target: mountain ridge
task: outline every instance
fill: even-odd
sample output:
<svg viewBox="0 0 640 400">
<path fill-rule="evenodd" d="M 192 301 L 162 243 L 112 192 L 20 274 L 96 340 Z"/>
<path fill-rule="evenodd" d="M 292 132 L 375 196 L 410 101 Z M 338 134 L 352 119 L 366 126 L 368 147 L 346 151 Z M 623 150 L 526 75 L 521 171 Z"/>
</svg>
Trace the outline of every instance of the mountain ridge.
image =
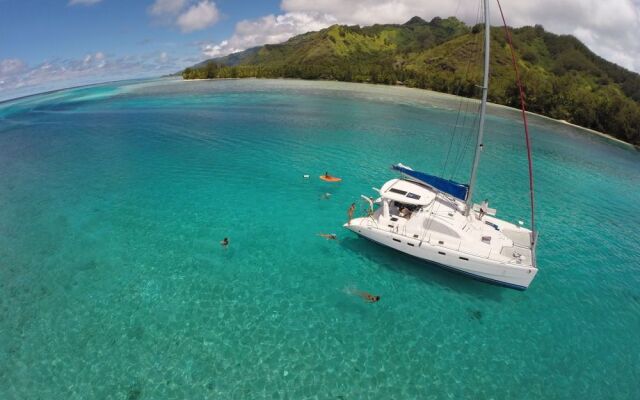
<svg viewBox="0 0 640 400">
<path fill-rule="evenodd" d="M 373 25 L 368 27 L 336 25 L 314 32 L 308 32 L 291 38 L 283 43 L 260 46 L 227 56 L 204 61 L 183 71 L 182 78 L 242 78 L 246 77 L 318 79 L 403 85 L 476 98 L 479 93 L 477 86 L 481 83 L 482 25 L 469 26 L 454 17 L 444 18 L 437 17 L 428 22 L 417 16 L 402 24 Z M 635 145 L 640 145 L 640 76 L 598 56 L 572 35 L 558 35 L 545 31 L 541 25 L 512 29 L 512 35 L 526 94 L 527 110 L 599 131 Z M 502 27 L 491 27 L 491 80 L 489 101 L 508 106 L 519 107 L 519 94 L 515 85 L 510 53 Z"/>
</svg>

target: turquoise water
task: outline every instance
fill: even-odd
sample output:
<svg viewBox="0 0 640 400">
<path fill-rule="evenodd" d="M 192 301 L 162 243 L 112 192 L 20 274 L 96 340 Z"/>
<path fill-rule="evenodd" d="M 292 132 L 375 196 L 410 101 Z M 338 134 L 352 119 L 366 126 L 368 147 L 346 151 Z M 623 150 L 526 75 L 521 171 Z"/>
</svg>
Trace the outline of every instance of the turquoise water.
<svg viewBox="0 0 640 400">
<path fill-rule="evenodd" d="M 158 81 L 73 89 L 0 104 L 0 358 L 0 399 L 249 399 L 253 398 L 320 399 L 489 399 L 638 399 L 640 388 L 640 152 L 538 118 L 532 121 L 540 234 L 538 275 L 528 292 L 519 292 L 481 283 L 439 269 L 354 236 L 341 228 L 348 205 L 395 175 L 388 168 L 394 161 L 464 180 L 468 174 L 467 133 L 452 134 L 458 101 L 449 97 L 409 89 L 335 83 L 259 80 L 196 82 Z M 526 157 L 520 125 L 511 111 L 492 109 L 479 180 L 478 199 L 488 198 L 503 219 L 528 221 Z M 381 302 L 369 305 L 349 292 L 355 287 L 381 296 Z M 323 183 L 315 177 L 327 171 L 344 179 L 340 184 Z M 338 233 L 339 241 L 325 241 L 316 233 Z M 217 243 L 226 235 L 232 244 L 225 250 Z M 446 166 L 444 161 L 450 144 L 454 144 Z"/>
</svg>

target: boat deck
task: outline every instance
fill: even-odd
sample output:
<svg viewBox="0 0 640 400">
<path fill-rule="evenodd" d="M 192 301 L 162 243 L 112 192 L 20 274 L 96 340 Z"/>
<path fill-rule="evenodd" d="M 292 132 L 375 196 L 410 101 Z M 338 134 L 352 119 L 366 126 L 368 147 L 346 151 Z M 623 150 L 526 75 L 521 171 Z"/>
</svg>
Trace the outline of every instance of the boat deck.
<svg viewBox="0 0 640 400">
<path fill-rule="evenodd" d="M 381 206 L 370 216 L 353 220 L 354 223 L 418 241 L 420 246 L 426 244 L 444 249 L 453 250 L 465 255 L 486 259 L 497 263 L 530 266 L 534 265 L 531 243 L 531 231 L 525 228 L 489 215 L 481 215 L 477 209 L 467 216 L 461 211 L 464 207 L 464 203 L 446 196 L 418 183 L 401 180 L 393 180 L 384 185 L 381 194 L 389 203 L 387 216 Z M 385 193 L 401 186 L 403 192 L 420 193 L 422 200 L 426 198 L 430 200 L 427 204 L 415 200 L 411 203 L 406 202 L 400 203 L 399 193 L 393 191 L 390 197 Z"/>
</svg>

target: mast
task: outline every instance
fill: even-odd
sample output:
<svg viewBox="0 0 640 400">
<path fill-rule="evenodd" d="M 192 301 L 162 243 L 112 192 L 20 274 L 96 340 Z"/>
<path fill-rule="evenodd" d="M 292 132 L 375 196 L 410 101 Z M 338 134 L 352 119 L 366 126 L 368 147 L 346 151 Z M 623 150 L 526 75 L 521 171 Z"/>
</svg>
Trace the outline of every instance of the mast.
<svg viewBox="0 0 640 400">
<path fill-rule="evenodd" d="M 483 146 L 483 139 L 485 118 L 489 79 L 490 44 L 490 29 L 489 6 L 488 0 L 483 0 L 484 8 L 485 29 L 484 46 L 484 73 L 482 89 L 482 98 L 481 105 L 479 126 L 476 146 L 471 173 L 466 203 L 465 215 L 469 215 L 473 204 L 473 193 L 476 185 L 477 171 L 480 157 Z"/>
</svg>

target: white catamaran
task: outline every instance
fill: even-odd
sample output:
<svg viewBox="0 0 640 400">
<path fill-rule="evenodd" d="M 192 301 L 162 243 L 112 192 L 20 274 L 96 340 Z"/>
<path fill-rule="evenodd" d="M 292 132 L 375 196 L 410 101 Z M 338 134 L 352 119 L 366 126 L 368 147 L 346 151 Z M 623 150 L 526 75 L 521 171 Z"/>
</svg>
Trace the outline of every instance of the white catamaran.
<svg viewBox="0 0 640 400">
<path fill-rule="evenodd" d="M 537 238 L 533 223 L 533 183 L 531 173 L 532 230 L 524 228 L 521 223 L 515 224 L 496 218 L 496 211 L 488 207 L 488 203 L 473 204 L 472 199 L 475 187 L 477 171 L 482 148 L 489 78 L 490 25 L 488 0 L 483 0 L 485 25 L 484 36 L 484 71 L 479 126 L 474 158 L 468 185 L 456 182 L 414 170 L 401 164 L 393 165 L 393 169 L 401 173 L 401 178 L 388 181 L 379 189 L 374 189 L 380 194 L 377 200 L 362 196 L 370 204 L 370 212 L 368 216 L 352 219 L 344 227 L 368 239 L 446 268 L 489 282 L 521 290 L 527 289 L 539 270 L 536 266 L 535 247 Z M 374 212 L 374 202 L 380 205 Z"/>
</svg>

